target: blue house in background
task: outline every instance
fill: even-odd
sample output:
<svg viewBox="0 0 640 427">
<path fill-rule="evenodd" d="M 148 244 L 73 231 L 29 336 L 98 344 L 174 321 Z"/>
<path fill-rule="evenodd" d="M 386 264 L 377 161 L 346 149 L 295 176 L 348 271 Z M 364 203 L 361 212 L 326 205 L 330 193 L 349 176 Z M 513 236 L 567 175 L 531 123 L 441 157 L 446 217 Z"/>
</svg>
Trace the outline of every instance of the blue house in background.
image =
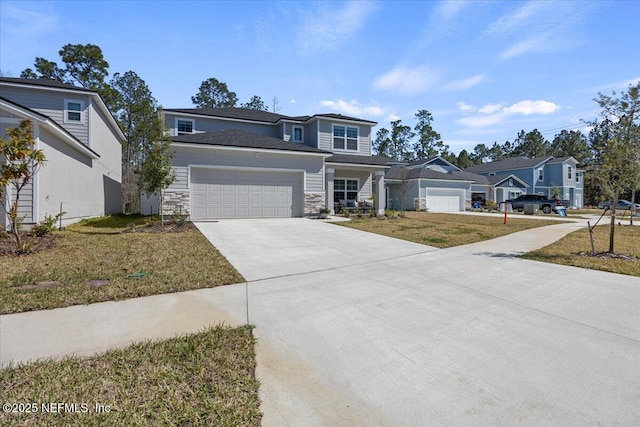
<svg viewBox="0 0 640 427">
<path fill-rule="evenodd" d="M 562 199 L 569 200 L 570 206 L 579 208 L 583 207 L 583 170 L 578 169 L 576 159 L 570 156 L 557 158 L 548 156 L 534 158 L 516 157 L 508 158 L 467 168 L 466 171 L 487 177 L 489 184 L 475 183 L 472 187 L 472 198 L 483 198 L 487 200 L 494 200 L 499 203 L 522 194 L 540 194 L 551 198 L 554 186 L 558 188 Z"/>
</svg>

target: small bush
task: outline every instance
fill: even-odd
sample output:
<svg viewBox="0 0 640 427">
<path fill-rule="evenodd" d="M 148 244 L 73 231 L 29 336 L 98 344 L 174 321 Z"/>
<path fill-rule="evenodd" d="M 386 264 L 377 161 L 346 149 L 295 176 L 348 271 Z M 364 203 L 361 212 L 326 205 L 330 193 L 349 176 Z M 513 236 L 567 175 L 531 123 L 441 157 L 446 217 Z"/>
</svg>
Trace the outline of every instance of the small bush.
<svg viewBox="0 0 640 427">
<path fill-rule="evenodd" d="M 376 213 L 374 209 L 369 209 L 368 213 L 369 215 L 369 217 L 374 218 L 376 217 Z"/>
<path fill-rule="evenodd" d="M 497 203 L 493 200 L 491 199 L 486 201 L 486 206 L 489 212 L 491 212 L 497 209 Z"/>
<path fill-rule="evenodd" d="M 319 210 L 319 214 L 328 214 L 330 213 L 330 209 L 328 208 L 322 208 L 320 209 Z"/>
<path fill-rule="evenodd" d="M 38 237 L 42 237 L 48 234 L 54 230 L 55 223 L 59 221 L 60 219 L 67 212 L 61 212 L 53 217 L 49 215 L 45 215 L 45 219 L 38 224 L 32 227 L 32 233 Z"/>
<path fill-rule="evenodd" d="M 344 217 L 349 218 L 350 216 L 350 214 L 348 210 L 343 207 L 340 212 L 340 215 Z"/>
</svg>

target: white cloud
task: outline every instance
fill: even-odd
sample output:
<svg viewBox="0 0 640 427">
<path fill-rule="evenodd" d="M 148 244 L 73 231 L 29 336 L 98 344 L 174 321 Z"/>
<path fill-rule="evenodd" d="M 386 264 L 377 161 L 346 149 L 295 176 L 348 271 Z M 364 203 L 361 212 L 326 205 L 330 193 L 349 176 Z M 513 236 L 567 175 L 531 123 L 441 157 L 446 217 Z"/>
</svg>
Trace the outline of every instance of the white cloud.
<svg viewBox="0 0 640 427">
<path fill-rule="evenodd" d="M 402 95 L 415 95 L 426 91 L 434 86 L 439 80 L 439 72 L 427 65 L 424 65 L 411 68 L 402 65 L 398 65 L 386 73 L 377 77 L 374 81 L 373 86 L 377 89 L 397 92 Z"/>
<path fill-rule="evenodd" d="M 524 100 L 516 103 L 508 107 L 503 108 L 502 111 L 506 113 L 520 114 L 524 115 L 539 114 L 550 114 L 560 109 L 560 106 L 552 102 L 542 100 L 534 101 L 528 100 Z"/>
<path fill-rule="evenodd" d="M 290 102 L 292 104 L 296 103 L 296 100 L 295 99 L 291 99 Z"/>
<path fill-rule="evenodd" d="M 384 114 L 382 108 L 376 105 L 364 106 L 360 105 L 357 101 L 353 100 L 349 101 L 339 100 L 334 101 L 330 100 L 322 100 L 321 103 L 322 106 L 330 108 L 335 112 L 353 116 L 372 116 L 379 117 Z"/>
<path fill-rule="evenodd" d="M 447 84 L 444 88 L 444 90 L 448 91 L 463 90 L 468 89 L 479 84 L 485 80 L 485 74 L 478 74 L 467 79 L 451 82 Z"/>
<path fill-rule="evenodd" d="M 306 53 L 322 50 L 333 50 L 355 35 L 364 25 L 367 18 L 378 6 L 373 2 L 363 1 L 350 1 L 339 9 L 334 2 L 327 6 L 315 7 L 305 12 L 298 30 L 298 41 L 302 49 Z M 339 23 L 350 23 L 345 25 Z"/>
<path fill-rule="evenodd" d="M 513 12 L 504 15 L 489 25 L 485 31 L 485 35 L 493 35 L 512 32 L 514 30 L 518 30 L 524 25 L 528 26 L 527 21 L 535 16 L 535 14 L 545 9 L 552 2 L 539 2 L 528 2 Z"/>
<path fill-rule="evenodd" d="M 479 128 L 493 126 L 497 125 L 515 116 L 546 115 L 551 114 L 559 110 L 561 107 L 553 102 L 541 100 L 536 101 L 524 100 L 508 106 L 503 106 L 503 104 L 486 104 L 478 110 L 478 115 L 463 117 L 455 121 L 460 125 L 473 128 Z"/>
<path fill-rule="evenodd" d="M 474 107 L 464 102 L 458 102 L 456 105 L 460 111 L 467 112 L 473 111 Z"/>
<path fill-rule="evenodd" d="M 503 104 L 486 104 L 478 110 L 479 113 L 488 114 L 489 114 L 495 113 L 501 110 L 503 106 Z"/>
<path fill-rule="evenodd" d="M 53 13 L 43 13 L 43 9 L 36 6 L 36 10 L 30 10 L 24 7 L 19 7 L 18 4 L 8 4 L 3 7 L 3 20 L 4 30 L 14 35 L 19 35 L 22 39 L 37 37 L 57 30 L 58 24 L 57 16 Z"/>
<path fill-rule="evenodd" d="M 401 119 L 401 117 L 394 113 L 391 113 L 386 116 L 385 121 L 390 122 L 396 121 Z"/>
</svg>

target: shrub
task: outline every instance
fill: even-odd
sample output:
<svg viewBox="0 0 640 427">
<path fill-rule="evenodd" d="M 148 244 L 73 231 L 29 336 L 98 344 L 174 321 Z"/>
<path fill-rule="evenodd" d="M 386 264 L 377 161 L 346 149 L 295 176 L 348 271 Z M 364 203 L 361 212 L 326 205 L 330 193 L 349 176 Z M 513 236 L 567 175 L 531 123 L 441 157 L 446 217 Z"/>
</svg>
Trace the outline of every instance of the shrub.
<svg viewBox="0 0 640 427">
<path fill-rule="evenodd" d="M 497 204 L 494 200 L 490 199 L 486 201 L 486 206 L 489 212 L 493 211 L 497 209 Z"/>
<path fill-rule="evenodd" d="M 60 219 L 67 212 L 60 212 L 53 217 L 49 215 L 45 215 L 45 219 L 38 224 L 32 227 L 32 233 L 38 237 L 42 237 L 48 234 L 54 230 L 55 223 L 59 221 Z"/>
<path fill-rule="evenodd" d="M 376 217 L 376 213 L 374 209 L 369 209 L 368 213 L 369 215 L 369 217 L 374 218 Z"/>
</svg>

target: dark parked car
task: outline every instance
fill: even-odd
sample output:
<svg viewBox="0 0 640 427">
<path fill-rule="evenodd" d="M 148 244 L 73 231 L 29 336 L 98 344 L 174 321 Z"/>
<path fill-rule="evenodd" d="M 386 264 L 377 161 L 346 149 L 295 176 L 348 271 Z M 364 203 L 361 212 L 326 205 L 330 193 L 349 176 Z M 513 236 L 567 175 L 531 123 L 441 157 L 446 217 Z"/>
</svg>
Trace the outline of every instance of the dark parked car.
<svg viewBox="0 0 640 427">
<path fill-rule="evenodd" d="M 540 209 L 547 214 L 553 211 L 555 212 L 558 207 L 568 206 L 569 202 L 556 199 L 550 199 L 543 195 L 529 194 L 525 194 L 513 199 L 506 200 L 507 203 L 511 204 L 513 210 L 523 211 L 525 204 L 538 204 Z"/>
<path fill-rule="evenodd" d="M 629 201 L 620 199 L 617 203 L 616 206 L 616 210 L 631 210 L 633 204 Z M 598 204 L 598 208 L 600 209 L 604 209 L 606 208 L 611 209 L 612 202 L 610 201 L 603 201 Z M 640 204 L 635 204 L 635 210 L 636 212 L 640 212 Z"/>
</svg>

